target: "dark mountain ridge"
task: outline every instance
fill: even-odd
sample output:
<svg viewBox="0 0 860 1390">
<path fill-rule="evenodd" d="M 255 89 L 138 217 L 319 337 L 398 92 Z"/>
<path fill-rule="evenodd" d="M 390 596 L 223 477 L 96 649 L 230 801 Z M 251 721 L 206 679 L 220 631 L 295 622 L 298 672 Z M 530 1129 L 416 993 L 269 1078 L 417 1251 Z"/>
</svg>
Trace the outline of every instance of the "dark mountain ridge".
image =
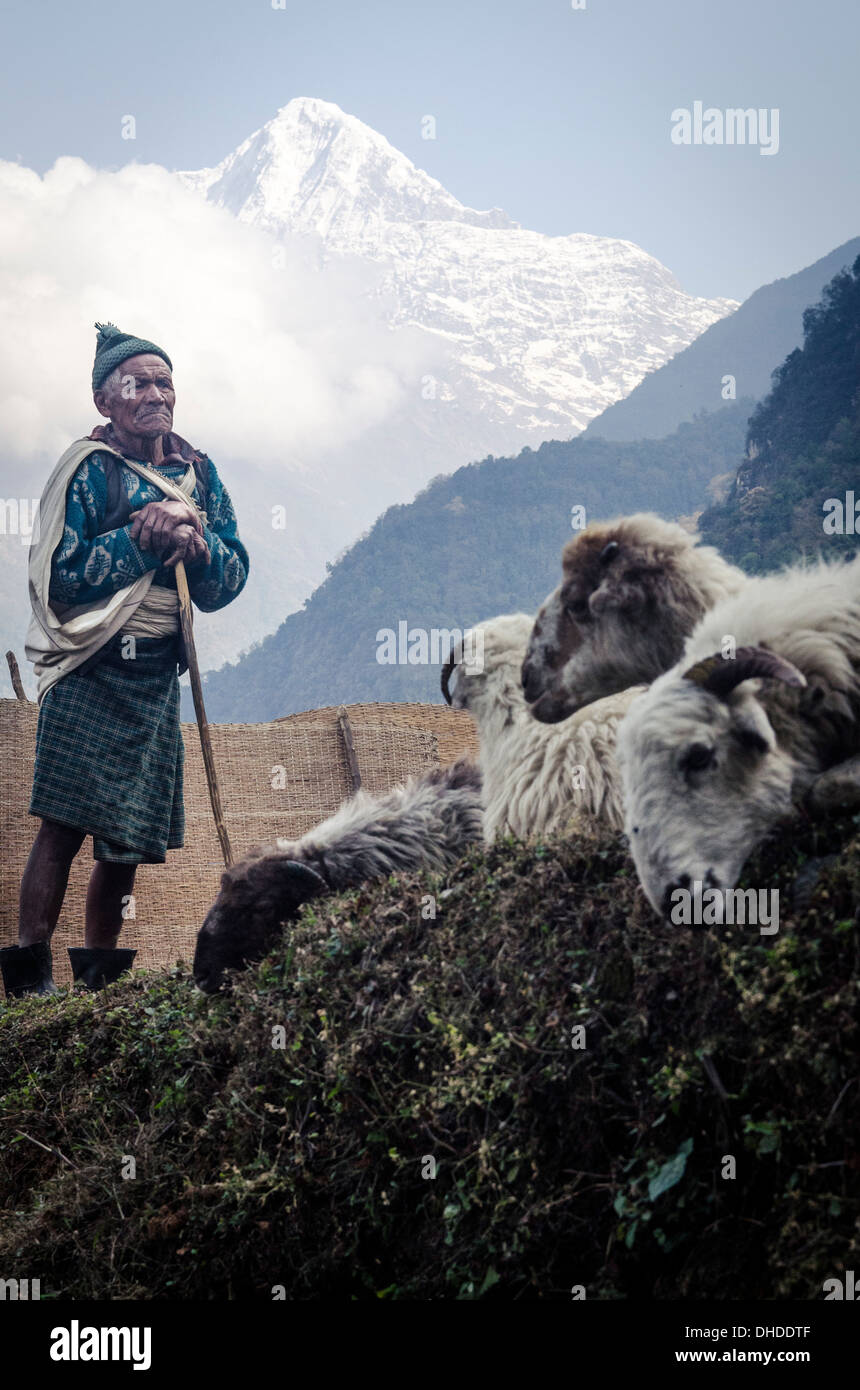
<svg viewBox="0 0 860 1390">
<path fill-rule="evenodd" d="M 710 480 L 735 470 L 753 401 L 747 399 L 683 425 L 669 439 L 632 445 L 582 439 L 548 443 L 509 459 L 488 458 L 434 481 L 408 505 L 390 507 L 367 534 L 339 560 L 300 612 L 291 614 L 277 631 L 238 661 L 205 678 L 209 717 L 219 721 L 261 720 L 338 702 L 439 699 L 438 665 L 382 664 L 377 659 L 380 631 L 398 632 L 400 623 L 426 631 L 461 628 L 502 611 L 534 611 L 556 581 L 561 548 L 572 533 L 573 508 L 584 508 L 585 521 L 646 508 L 671 516 L 692 513 L 704 505 Z"/>
<path fill-rule="evenodd" d="M 659 438 L 672 432 L 682 421 L 692 419 L 696 411 L 717 409 L 722 402 L 723 378 L 733 376 L 737 395 L 760 399 L 769 391 L 773 367 L 801 344 L 803 311 L 819 299 L 826 284 L 860 255 L 860 238 L 854 238 L 798 273 L 772 282 L 755 291 L 734 313 L 712 325 L 689 346 L 645 378 L 628 396 L 606 409 L 587 428 L 584 436 L 621 440 Z"/>
</svg>

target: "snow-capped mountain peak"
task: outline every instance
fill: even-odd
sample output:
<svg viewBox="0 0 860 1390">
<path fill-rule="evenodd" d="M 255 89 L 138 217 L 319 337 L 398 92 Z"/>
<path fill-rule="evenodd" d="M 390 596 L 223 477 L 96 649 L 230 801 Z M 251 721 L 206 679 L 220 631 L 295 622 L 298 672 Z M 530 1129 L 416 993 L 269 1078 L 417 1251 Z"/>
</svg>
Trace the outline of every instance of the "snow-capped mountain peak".
<svg viewBox="0 0 860 1390">
<path fill-rule="evenodd" d="M 380 238 L 386 224 L 445 221 L 497 229 L 517 226 L 499 208 L 482 213 L 463 206 L 436 180 L 418 168 L 381 135 L 333 103 L 316 98 L 302 97 L 293 99 L 215 168 L 182 175 L 191 185 L 242 219 L 276 231 L 288 226 L 292 232 L 319 234 L 332 250 L 353 252 Z"/>
<path fill-rule="evenodd" d="M 499 209 L 480 212 L 465 206 L 378 133 L 331 102 L 305 97 L 293 99 L 215 168 L 181 175 L 195 189 L 242 220 L 278 235 L 319 237 L 325 253 L 368 263 L 368 292 L 383 298 L 391 327 L 418 327 L 437 341 L 449 363 L 434 399 L 457 404 L 463 449 L 450 457 L 450 468 L 502 443 L 507 452 L 549 437 L 570 437 L 735 306 L 732 301 L 699 299 L 685 293 L 667 268 L 632 242 L 581 233 L 552 237 L 522 228 Z"/>
</svg>

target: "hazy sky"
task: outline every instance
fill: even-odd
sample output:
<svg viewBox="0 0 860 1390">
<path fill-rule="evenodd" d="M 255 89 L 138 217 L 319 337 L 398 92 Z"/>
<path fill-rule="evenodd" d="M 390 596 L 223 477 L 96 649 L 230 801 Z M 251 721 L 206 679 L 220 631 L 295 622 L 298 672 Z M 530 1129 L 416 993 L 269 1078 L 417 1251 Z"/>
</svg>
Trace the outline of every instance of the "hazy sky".
<svg viewBox="0 0 860 1390">
<path fill-rule="evenodd" d="M 854 0 L 588 0 L 584 11 L 563 0 L 277 0 L 169 0 L 146 0 L 135 6 L 112 0 L 6 0 L 0 31 L 0 155 L 44 172 L 60 154 L 77 154 L 98 167 L 114 169 L 131 160 L 195 169 L 218 161 L 295 95 L 329 99 L 374 127 L 471 207 L 500 206 L 524 225 L 551 234 L 586 232 L 632 239 L 670 267 L 688 292 L 743 298 L 760 284 L 795 271 L 860 231 L 858 168 L 860 6 Z M 757 147 L 676 145 L 670 141 L 671 112 L 699 101 L 713 107 L 779 108 L 779 152 L 765 157 Z M 121 139 L 122 117 L 136 116 L 136 142 Z M 421 139 L 421 120 L 435 116 L 437 139 Z"/>
</svg>

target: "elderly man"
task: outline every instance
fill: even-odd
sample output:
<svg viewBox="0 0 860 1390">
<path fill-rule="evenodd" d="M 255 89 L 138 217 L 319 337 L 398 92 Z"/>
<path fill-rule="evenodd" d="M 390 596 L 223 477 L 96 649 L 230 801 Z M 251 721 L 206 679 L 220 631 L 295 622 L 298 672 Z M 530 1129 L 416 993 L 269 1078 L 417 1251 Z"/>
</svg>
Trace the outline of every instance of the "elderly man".
<svg viewBox="0 0 860 1390">
<path fill-rule="evenodd" d="M 167 849 L 183 845 L 182 767 L 178 674 L 184 669 L 174 566 L 185 563 L 191 597 L 202 611 L 217 611 L 237 597 L 247 580 L 248 555 L 238 536 L 232 503 L 210 459 L 172 431 L 175 396 L 170 359 L 160 346 L 98 323 L 98 337 L 92 381 L 95 408 L 110 422 L 68 448 L 50 478 L 40 503 L 39 534 L 30 553 L 31 620 L 26 651 L 36 668 L 40 707 L 31 812 L 42 819 L 20 886 L 19 945 L 0 950 L 0 964 L 7 995 L 54 992 L 50 939 L 58 921 L 72 862 L 87 836 L 92 836 L 94 864 L 87 895 L 84 947 L 70 949 L 74 977 L 94 989 L 119 977 L 136 953 L 116 946 L 139 862 L 164 863 Z"/>
</svg>

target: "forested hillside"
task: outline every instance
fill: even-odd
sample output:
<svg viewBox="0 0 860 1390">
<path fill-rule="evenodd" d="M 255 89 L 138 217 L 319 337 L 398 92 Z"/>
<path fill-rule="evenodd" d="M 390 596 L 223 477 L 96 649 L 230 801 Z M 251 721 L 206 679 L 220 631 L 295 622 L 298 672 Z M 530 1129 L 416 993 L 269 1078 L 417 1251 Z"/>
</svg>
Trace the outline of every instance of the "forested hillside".
<svg viewBox="0 0 860 1390">
<path fill-rule="evenodd" d="M 572 507 L 584 507 L 587 520 L 648 508 L 672 517 L 693 512 L 708 502 L 708 483 L 716 476 L 735 472 L 753 402 L 746 399 L 696 419 L 665 440 L 628 444 L 586 439 L 548 443 L 509 459 L 488 458 L 433 482 L 408 505 L 391 507 L 339 562 L 305 606 L 238 663 L 207 676 L 206 697 L 210 717 L 218 721 L 256 721 L 333 703 L 367 700 L 437 700 L 439 665 L 380 664 L 377 660 L 377 633 L 403 623 L 426 630 L 460 628 L 503 611 L 534 610 L 556 581 L 562 544 L 571 536 Z"/>
<path fill-rule="evenodd" d="M 749 422 L 746 453 L 733 489 L 724 503 L 711 508 L 701 519 L 701 529 L 709 541 L 753 573 L 772 569 L 800 554 L 855 550 L 858 540 L 852 515 L 845 517 L 847 493 L 860 499 L 860 255 L 851 269 L 837 275 L 826 288 L 821 302 L 804 313 L 804 346 L 791 353 L 775 373 L 772 392 L 756 409 Z M 840 506 L 824 506 L 831 499 Z"/>
</svg>

